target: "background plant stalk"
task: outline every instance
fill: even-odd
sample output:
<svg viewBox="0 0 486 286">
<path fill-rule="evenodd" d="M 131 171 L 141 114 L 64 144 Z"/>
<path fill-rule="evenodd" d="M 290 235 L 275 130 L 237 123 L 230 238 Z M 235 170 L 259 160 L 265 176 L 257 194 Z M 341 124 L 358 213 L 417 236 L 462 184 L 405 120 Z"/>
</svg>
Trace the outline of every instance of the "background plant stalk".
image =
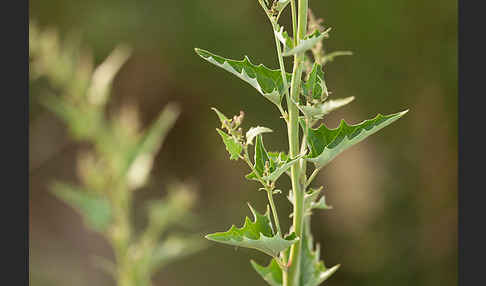
<svg viewBox="0 0 486 286">
<path fill-rule="evenodd" d="M 291 168 L 291 178 L 294 197 L 293 224 L 295 234 L 301 239 L 291 247 L 290 251 L 288 271 L 283 273 L 284 286 L 299 286 L 300 268 L 300 256 L 302 243 L 304 206 L 304 190 L 301 185 L 300 180 L 300 176 L 306 174 L 301 174 L 301 164 L 294 164 Z M 292 159 L 299 154 L 300 141 L 299 143 L 299 127 L 298 123 L 299 111 L 296 105 L 291 100 L 288 103 L 289 119 L 288 127 L 289 149 L 289 154 Z M 295 102 L 299 102 L 299 97 L 304 57 L 304 53 L 299 53 L 294 56 L 294 61 L 291 85 L 291 91 L 290 96 Z M 298 20 L 297 35 L 293 34 L 297 43 L 306 36 L 307 20 L 308 0 L 298 0 Z M 294 1 L 290 4 L 295 7 Z M 295 23 L 295 18 L 292 22 Z"/>
</svg>

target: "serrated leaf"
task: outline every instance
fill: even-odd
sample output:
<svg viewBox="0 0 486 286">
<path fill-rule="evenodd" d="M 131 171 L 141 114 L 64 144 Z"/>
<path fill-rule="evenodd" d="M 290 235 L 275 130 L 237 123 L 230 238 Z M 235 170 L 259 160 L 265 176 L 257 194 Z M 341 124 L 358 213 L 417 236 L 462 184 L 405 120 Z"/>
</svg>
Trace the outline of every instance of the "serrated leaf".
<svg viewBox="0 0 486 286">
<path fill-rule="evenodd" d="M 246 133 L 246 144 L 253 144 L 253 139 L 258 135 L 263 134 L 261 133 L 273 132 L 273 130 L 269 128 L 265 127 L 258 126 L 256 127 L 251 127 Z"/>
<path fill-rule="evenodd" d="M 322 32 L 321 32 L 317 30 L 313 33 L 312 34 L 307 36 L 303 39 L 294 47 L 283 52 L 283 56 L 291 56 L 300 53 L 304 52 L 312 48 L 313 46 L 326 37 L 329 37 L 328 31 L 329 33 L 330 29 L 330 28 L 326 30 Z"/>
<path fill-rule="evenodd" d="M 328 96 L 328 92 L 327 87 L 324 80 L 324 74 L 322 70 L 322 66 L 316 63 L 314 63 L 312 70 L 309 75 L 308 81 L 302 84 L 302 89 L 304 96 L 321 101 L 325 100 Z"/>
<path fill-rule="evenodd" d="M 293 165 L 299 161 L 299 159 L 303 157 L 303 155 L 299 155 L 294 159 L 290 160 L 289 158 L 288 161 L 277 164 L 276 165 L 268 176 L 264 176 L 263 178 L 264 180 L 275 181 Z"/>
<path fill-rule="evenodd" d="M 322 185 L 321 187 L 317 189 L 313 189 L 311 188 L 307 191 L 305 192 L 304 197 L 304 215 L 307 216 L 311 215 L 312 213 L 311 214 L 312 209 L 323 209 L 323 210 L 327 209 L 332 209 L 332 207 L 327 205 L 325 200 L 325 196 L 323 195 L 321 196 L 319 200 L 318 199 L 319 195 L 320 195 L 323 188 Z M 294 202 L 293 193 L 290 189 L 287 198 L 290 202 L 290 203 L 294 204 Z M 293 217 L 293 216 L 292 212 L 289 216 L 289 217 Z"/>
<path fill-rule="evenodd" d="M 324 262 L 319 260 L 319 249 L 314 250 L 312 246 L 312 238 L 309 232 L 304 236 L 302 243 L 299 285 L 304 286 L 318 286 L 330 277 L 341 265 L 336 265 L 329 269 L 325 267 Z M 282 271 L 275 259 L 273 258 L 267 266 L 262 266 L 253 261 L 251 263 L 256 272 L 271 286 L 283 286 L 283 278 Z"/>
<path fill-rule="evenodd" d="M 402 112 L 384 116 L 379 114 L 374 118 L 355 125 L 348 125 L 343 119 L 340 125 L 335 129 L 329 129 L 323 124 L 317 129 L 309 128 L 308 133 L 307 142 L 310 149 L 310 153 L 306 160 L 314 163 L 318 167 L 323 167 L 343 151 L 356 144 L 385 127 L 394 122 L 408 112 L 408 110 Z"/>
<path fill-rule="evenodd" d="M 280 105 L 282 97 L 284 93 L 284 87 L 281 72 L 279 69 L 273 70 L 268 68 L 261 64 L 257 65 L 252 64 L 246 55 L 244 59 L 239 61 L 227 59 L 216 55 L 204 50 L 195 48 L 196 53 L 204 59 L 213 64 L 224 69 L 229 72 L 235 75 L 255 88 L 261 94 L 275 104 Z M 287 74 L 288 78 L 287 79 L 290 85 L 291 74 Z"/>
<path fill-rule="evenodd" d="M 273 257 L 277 257 L 281 251 L 285 250 L 298 240 L 293 235 L 283 239 L 280 234 L 274 234 L 273 228 L 270 217 L 268 205 L 265 215 L 260 214 L 249 205 L 249 207 L 254 217 L 254 221 L 252 221 L 246 216 L 244 225 L 240 228 L 238 228 L 234 225 L 227 231 L 207 235 L 206 238 L 213 241 L 221 243 L 235 246 L 255 249 L 265 253 Z"/>
<path fill-rule="evenodd" d="M 329 269 L 325 266 L 324 262 L 320 260 L 320 250 L 318 244 L 314 250 L 313 242 L 313 238 L 310 229 L 310 217 L 306 217 L 305 221 L 303 233 L 301 253 L 300 270 L 300 281 L 299 285 L 306 286 L 317 286 L 329 278 L 341 265 L 336 265 Z"/>
<path fill-rule="evenodd" d="M 230 160 L 238 160 L 239 156 L 242 152 L 243 148 L 242 144 L 233 137 L 234 136 L 229 135 L 221 130 L 220 129 L 216 129 L 222 138 L 223 141 L 226 147 L 226 149 L 230 155 Z"/>
<path fill-rule="evenodd" d="M 269 285 L 274 286 L 282 286 L 283 282 L 282 271 L 275 259 L 272 259 L 268 266 L 262 266 L 252 260 L 250 261 L 252 266 L 254 269 Z"/>
<path fill-rule="evenodd" d="M 81 214 L 86 224 L 95 230 L 102 231 L 108 227 L 112 219 L 111 207 L 107 199 L 97 195 L 89 193 L 79 188 L 63 183 L 58 182 L 53 184 L 52 189 L 52 193 L 57 197 L 73 208 Z"/>
<path fill-rule="evenodd" d="M 333 208 L 332 206 L 327 205 L 325 196 L 324 195 L 316 202 L 312 202 L 311 205 L 311 209 L 316 209 L 329 210 Z"/>
<path fill-rule="evenodd" d="M 317 120 L 321 119 L 326 115 L 337 109 L 346 105 L 354 100 L 353 96 L 349 97 L 332 100 L 328 100 L 323 103 L 319 103 L 312 105 L 297 105 L 299 109 L 303 112 L 304 115 L 312 120 Z"/>
</svg>

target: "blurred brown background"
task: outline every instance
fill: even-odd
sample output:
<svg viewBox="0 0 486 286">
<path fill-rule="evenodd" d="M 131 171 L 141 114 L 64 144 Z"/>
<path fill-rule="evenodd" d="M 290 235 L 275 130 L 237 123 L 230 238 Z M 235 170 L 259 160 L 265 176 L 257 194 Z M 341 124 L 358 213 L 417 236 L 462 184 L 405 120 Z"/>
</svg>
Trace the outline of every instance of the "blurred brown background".
<svg viewBox="0 0 486 286">
<path fill-rule="evenodd" d="M 343 264 L 340 269 L 325 285 L 353 285 L 457 285 L 457 2 L 450 0 L 370 0 L 366 1 L 348 0 L 344 1 L 309 1 L 313 12 L 333 28 L 330 39 L 323 41 L 327 50 L 353 50 L 354 56 L 338 58 L 327 66 L 326 82 L 334 97 L 356 96 L 354 103 L 330 115 L 327 125 L 334 128 L 342 117 L 354 124 L 380 113 L 393 113 L 409 108 L 410 112 L 405 117 L 340 156 L 322 171 L 317 181 L 325 186 L 327 201 L 335 209 L 314 214 L 313 229 L 326 265 Z M 138 192 L 137 200 L 161 197 L 165 192 L 162 186 L 172 178 L 197 181 L 200 200 L 196 212 L 200 220 L 197 229 L 201 234 L 224 230 L 232 224 L 242 225 L 244 215 L 250 215 L 246 201 L 263 210 L 266 202 L 265 194 L 257 191 L 258 184 L 243 179 L 248 169 L 240 162 L 230 161 L 222 143 L 215 130 L 219 123 L 210 108 L 214 106 L 230 115 L 245 110 L 245 127 L 262 124 L 277 131 L 266 137 L 267 149 L 285 150 L 287 145 L 284 126 L 278 118 L 278 111 L 251 87 L 229 74 L 205 62 L 195 55 L 192 48 L 199 47 L 230 58 L 240 59 L 246 54 L 255 62 L 276 68 L 277 64 L 271 28 L 256 0 L 241 1 L 213 0 L 208 1 L 48 0 L 30 0 L 30 17 L 43 27 L 57 27 L 63 36 L 79 31 L 99 64 L 118 43 L 126 43 L 135 49 L 133 55 L 117 76 L 110 107 L 114 110 L 127 103 L 138 105 L 143 123 L 148 125 L 168 101 L 178 101 L 184 110 L 158 156 L 150 185 Z M 101 237 L 86 229 L 78 215 L 48 193 L 47 184 L 55 179 L 76 180 L 75 168 L 76 156 L 83 145 L 71 141 L 60 121 L 38 104 L 36 98 L 43 95 L 30 88 L 30 277 L 31 285 L 113 285 L 113 280 L 93 266 L 93 255 L 111 256 L 110 249 Z M 210 248 L 167 267 L 157 275 L 154 285 L 266 285 L 250 267 L 249 257 L 266 264 L 267 258 L 253 251 L 211 244 Z M 290 205 L 284 196 L 278 196 L 277 203 L 282 216 L 290 211 Z M 135 211 L 135 220 L 143 225 L 144 215 Z M 283 179 L 282 190 L 288 190 L 290 184 Z"/>
</svg>

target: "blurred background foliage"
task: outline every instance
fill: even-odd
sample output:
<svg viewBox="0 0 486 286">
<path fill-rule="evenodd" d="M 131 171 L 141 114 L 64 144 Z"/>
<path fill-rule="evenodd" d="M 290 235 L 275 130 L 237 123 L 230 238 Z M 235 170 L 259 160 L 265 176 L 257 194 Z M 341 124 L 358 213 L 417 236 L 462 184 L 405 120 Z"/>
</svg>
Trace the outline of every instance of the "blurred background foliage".
<svg viewBox="0 0 486 286">
<path fill-rule="evenodd" d="M 317 180 L 324 185 L 327 201 L 335 209 L 313 215 L 313 229 L 327 265 L 343 264 L 326 285 L 457 285 L 457 1 L 379 0 L 309 1 L 313 12 L 324 19 L 324 26 L 333 28 L 330 39 L 323 41 L 327 50 L 352 50 L 354 56 L 338 58 L 327 66 L 326 82 L 335 97 L 356 96 L 355 102 L 329 116 L 327 124 L 334 128 L 342 117 L 354 123 L 379 113 L 391 113 L 410 108 L 410 112 L 393 127 L 349 150 L 322 171 Z M 128 104 L 138 108 L 142 127 L 148 126 L 168 102 L 178 102 L 183 112 L 165 141 L 163 151 L 156 156 L 152 173 L 153 181 L 138 191 L 134 209 L 135 221 L 143 226 L 145 222 L 143 201 L 167 194 L 164 184 L 169 178 L 197 182 L 198 200 L 196 210 L 201 235 L 226 228 L 249 214 L 245 202 L 249 201 L 261 211 L 265 206 L 265 194 L 256 190 L 258 184 L 245 180 L 242 175 L 248 170 L 243 164 L 228 160 L 224 147 L 215 130 L 219 122 L 209 107 L 214 106 L 228 114 L 246 113 L 244 128 L 263 123 L 278 133 L 267 137 L 266 145 L 273 150 L 283 150 L 288 143 L 276 138 L 285 138 L 284 127 L 278 116 L 278 111 L 248 85 L 202 61 L 193 51 L 194 47 L 207 49 L 230 58 L 242 58 L 246 53 L 253 62 L 277 67 L 271 28 L 256 1 L 212 1 L 30 0 L 29 15 L 42 28 L 50 27 L 58 29 L 63 39 L 80 35 L 83 43 L 91 49 L 97 66 L 121 42 L 133 48 L 132 55 L 115 78 L 112 98 L 107 107 L 108 113 Z M 77 181 L 75 159 L 84 145 L 71 140 L 62 123 L 39 102 L 44 92 L 37 84 L 30 84 L 29 148 L 30 202 L 30 285 L 114 285 L 112 279 L 94 267 L 89 253 L 110 257 L 110 248 L 100 236 L 87 230 L 80 217 L 48 192 L 49 183 L 54 180 Z M 154 285 L 230 285 L 266 285 L 253 271 L 248 261 L 250 255 L 263 264 L 265 258 L 254 251 L 227 247 L 211 247 L 191 257 L 168 266 L 155 277 Z M 290 206 L 284 195 L 276 198 L 280 212 L 290 212 Z"/>
</svg>

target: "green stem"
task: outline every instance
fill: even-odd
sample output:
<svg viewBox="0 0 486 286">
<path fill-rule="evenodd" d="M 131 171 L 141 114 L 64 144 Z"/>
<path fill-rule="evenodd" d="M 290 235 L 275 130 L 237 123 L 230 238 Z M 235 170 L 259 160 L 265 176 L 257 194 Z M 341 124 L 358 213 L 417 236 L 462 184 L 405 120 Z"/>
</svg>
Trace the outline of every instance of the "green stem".
<svg viewBox="0 0 486 286">
<path fill-rule="evenodd" d="M 305 187 L 306 189 L 315 178 L 321 169 L 323 167 L 319 167 L 319 168 L 314 169 L 313 173 L 310 175 L 305 184 Z"/>
<path fill-rule="evenodd" d="M 271 208 L 274 220 L 277 230 L 278 234 L 282 234 L 278 215 L 273 198 L 272 188 L 268 186 L 268 185 L 258 173 L 255 169 L 249 158 L 248 148 L 245 145 L 244 152 L 244 156 L 240 156 L 248 165 L 250 168 L 255 174 L 258 180 L 263 186 L 265 190 L 267 193 L 268 198 Z"/>
<path fill-rule="evenodd" d="M 293 33 L 292 35 L 294 39 L 294 46 L 298 45 L 297 44 L 297 25 L 296 21 L 297 21 L 296 11 L 296 7 L 295 0 L 291 0 L 291 7 L 292 23 Z"/>
<path fill-rule="evenodd" d="M 300 255 L 302 242 L 304 210 L 304 191 L 302 188 L 300 180 L 301 173 L 300 164 L 294 164 L 291 168 L 291 176 L 294 199 L 293 225 L 296 235 L 301 239 L 290 248 L 289 267 L 288 272 L 284 272 L 284 286 L 299 286 L 300 278 Z M 299 152 L 299 129 L 298 122 L 299 112 L 297 107 L 292 101 L 298 102 L 304 58 L 304 53 L 300 53 L 294 56 L 294 63 L 291 86 L 291 92 L 290 96 L 292 100 L 288 102 L 289 116 L 288 132 L 289 140 L 289 156 L 292 158 L 297 156 Z M 307 25 L 307 16 L 308 0 L 299 0 L 298 5 L 299 14 L 297 31 L 299 32 L 294 37 L 297 43 L 305 37 Z M 292 0 L 292 11 L 294 27 L 295 31 L 295 4 Z"/>
<path fill-rule="evenodd" d="M 280 235 L 282 235 L 278 216 L 273 198 L 272 190 L 268 190 L 267 188 L 267 194 L 268 198 L 271 208 L 275 223 L 276 224 L 277 232 Z"/>
<path fill-rule="evenodd" d="M 277 27 L 276 23 L 272 23 L 273 28 L 274 32 L 274 37 L 276 45 L 278 59 L 281 72 L 282 79 L 284 87 L 284 90 L 287 101 L 288 101 L 288 95 L 289 97 L 286 72 L 283 59 L 280 42 L 277 37 L 277 36 L 274 31 L 277 31 Z M 282 109 L 281 105 L 277 106 L 279 107 L 280 111 L 286 122 L 288 125 L 288 116 Z"/>
</svg>

